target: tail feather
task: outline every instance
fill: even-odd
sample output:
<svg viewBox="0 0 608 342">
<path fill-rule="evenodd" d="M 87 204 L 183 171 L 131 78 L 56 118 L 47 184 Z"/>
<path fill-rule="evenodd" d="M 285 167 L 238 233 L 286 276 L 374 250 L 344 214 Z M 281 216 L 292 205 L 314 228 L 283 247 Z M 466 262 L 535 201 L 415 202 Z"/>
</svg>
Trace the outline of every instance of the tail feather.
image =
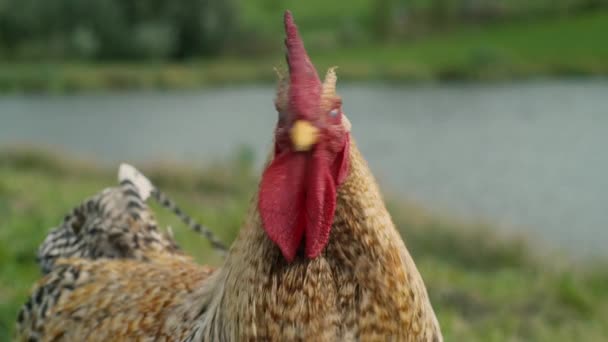
<svg viewBox="0 0 608 342">
<path fill-rule="evenodd" d="M 158 253 L 182 254 L 171 233 L 165 233 L 159 230 L 157 222 L 145 201 L 152 196 L 164 207 L 172 211 L 189 227 L 207 238 L 215 250 L 224 255 L 227 249 L 223 243 L 207 228 L 196 222 L 193 218 L 186 214 L 166 195 L 161 192 L 141 173 L 131 165 L 121 164 L 118 175 L 120 186 L 105 189 L 87 200 L 75 208 L 66 216 L 61 224 L 50 232 L 38 250 L 37 259 L 44 274 L 50 272 L 59 258 L 84 258 L 88 259 L 111 258 L 130 258 L 140 260 L 148 259 L 151 252 Z"/>
<path fill-rule="evenodd" d="M 122 184 L 125 182 L 131 182 L 134 186 L 140 197 L 143 201 L 146 201 L 154 190 L 154 187 L 148 178 L 147 178 L 140 172 L 137 169 L 130 165 L 123 162 L 119 167 L 118 178 L 119 183 Z"/>
<path fill-rule="evenodd" d="M 199 223 L 193 218 L 187 214 L 168 196 L 153 185 L 151 181 L 131 165 L 124 163 L 120 165 L 118 179 L 121 184 L 129 183 L 134 185 L 137 189 L 139 194 L 142 199 L 146 200 L 151 196 L 163 207 L 171 211 L 185 224 L 193 230 L 208 239 L 213 248 L 219 253 L 223 255 L 227 254 L 227 248 L 215 234 L 207 227 Z"/>
<path fill-rule="evenodd" d="M 215 235 L 209 228 L 200 224 L 178 207 L 176 203 L 171 200 L 167 195 L 155 188 L 152 195 L 160 205 L 171 211 L 182 220 L 181 221 L 193 230 L 207 238 L 214 249 L 223 256 L 227 253 L 227 248 Z"/>
</svg>

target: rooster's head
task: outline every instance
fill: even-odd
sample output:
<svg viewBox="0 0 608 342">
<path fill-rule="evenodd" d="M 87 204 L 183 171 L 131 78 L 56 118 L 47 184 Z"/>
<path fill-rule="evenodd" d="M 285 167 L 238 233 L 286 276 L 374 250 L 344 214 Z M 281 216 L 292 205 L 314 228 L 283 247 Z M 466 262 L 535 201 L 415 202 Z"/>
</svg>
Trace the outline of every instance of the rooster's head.
<svg viewBox="0 0 608 342">
<path fill-rule="evenodd" d="M 291 13 L 287 11 L 284 18 L 285 22 L 287 59 L 289 74 L 285 76 L 279 74 L 279 84 L 275 104 L 279 115 L 275 135 L 274 157 L 264 172 L 261 180 L 258 206 L 264 228 L 270 239 L 277 244 L 286 260 L 290 262 L 300 253 L 309 258 L 315 258 L 322 252 L 328 241 L 335 211 L 337 189 L 346 178 L 349 162 L 349 124 L 342 111 L 341 100 L 335 93 L 336 76 L 333 68 L 328 71 L 325 79 L 322 84 L 307 54 Z"/>
</svg>

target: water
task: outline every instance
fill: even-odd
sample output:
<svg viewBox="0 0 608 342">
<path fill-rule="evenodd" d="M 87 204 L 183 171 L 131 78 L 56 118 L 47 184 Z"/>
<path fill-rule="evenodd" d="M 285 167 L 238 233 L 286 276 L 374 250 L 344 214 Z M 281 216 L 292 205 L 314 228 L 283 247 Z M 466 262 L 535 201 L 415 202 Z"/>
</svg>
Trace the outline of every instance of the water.
<svg viewBox="0 0 608 342">
<path fill-rule="evenodd" d="M 371 85 L 344 85 L 340 87 L 345 109 L 353 125 L 353 133 L 384 190 L 418 201 L 430 209 L 466 218 L 487 220 L 502 228 L 533 235 L 544 242 L 582 255 L 597 254 L 608 255 L 608 152 L 608 82 L 587 80 L 522 83 L 495 85 L 450 85 L 419 87 Z M 275 116 L 272 87 L 244 87 L 181 93 L 140 93 L 64 96 L 18 96 L 0 97 L 0 145 L 24 143 L 45 145 L 89 158 L 112 163 L 125 160 L 133 163 L 162 159 L 187 161 L 199 164 L 228 155 L 245 143 L 255 149 L 259 165 L 269 149 Z"/>
</svg>

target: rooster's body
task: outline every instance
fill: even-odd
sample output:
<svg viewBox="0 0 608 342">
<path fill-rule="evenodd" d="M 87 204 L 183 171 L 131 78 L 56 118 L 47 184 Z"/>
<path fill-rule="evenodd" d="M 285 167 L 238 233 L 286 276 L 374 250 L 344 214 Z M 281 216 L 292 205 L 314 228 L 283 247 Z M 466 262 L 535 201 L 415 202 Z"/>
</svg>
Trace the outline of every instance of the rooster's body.
<svg viewBox="0 0 608 342">
<path fill-rule="evenodd" d="M 141 253 L 141 257 L 83 257 L 53 260 L 50 272 L 40 281 L 19 318 L 20 337 L 47 341 L 68 340 L 118 340 L 227 341 L 261 340 L 282 341 L 442 341 L 440 329 L 421 277 L 386 209 L 375 181 L 350 135 L 350 126 L 334 93 L 335 75 L 331 69 L 322 87 L 316 78 L 289 12 L 286 19 L 288 58 L 290 77 L 279 88 L 276 105 L 280 115 L 275 138 L 275 151 L 262 177 L 259 191 L 239 235 L 230 249 L 223 265 L 215 270 L 197 264 L 174 248 L 153 248 Z"/>
<path fill-rule="evenodd" d="M 322 254 L 314 259 L 299 258 L 288 264 L 274 243 L 269 240 L 262 226 L 257 211 L 253 212 L 231 249 L 225 264 L 210 279 L 210 290 L 206 293 L 205 312 L 201 318 L 201 336 L 212 341 L 268 340 L 279 341 L 305 340 L 310 341 L 373 341 L 377 340 L 416 341 L 442 341 L 441 333 L 422 280 L 385 207 L 373 178 L 353 142 L 350 149 L 351 165 L 349 175 L 339 190 L 335 218 L 329 242 Z"/>
</svg>

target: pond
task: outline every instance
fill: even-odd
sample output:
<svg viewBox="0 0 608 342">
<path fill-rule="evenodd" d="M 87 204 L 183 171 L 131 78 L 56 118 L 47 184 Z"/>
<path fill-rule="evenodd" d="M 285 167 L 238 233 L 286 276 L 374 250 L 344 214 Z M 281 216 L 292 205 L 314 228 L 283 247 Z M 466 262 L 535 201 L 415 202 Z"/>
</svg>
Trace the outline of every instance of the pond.
<svg viewBox="0 0 608 342">
<path fill-rule="evenodd" d="M 608 254 L 608 133 L 608 80 L 570 80 L 496 84 L 454 84 L 427 86 L 400 86 L 376 84 L 349 84 L 340 86 L 345 111 L 353 124 L 353 134 L 376 176 L 386 192 L 417 201 L 431 210 L 462 218 L 488 221 L 503 229 L 531 235 L 548 244 L 579 255 Z M 133 92 L 92 95 L 55 96 L 15 95 L 0 97 L 0 145 L 25 143 L 45 145 L 87 158 L 112 163 L 127 161 L 135 164 L 158 159 L 186 161 L 201 164 L 226 157 L 243 145 L 251 146 L 256 153 L 256 163 L 260 165 L 269 148 L 276 114 L 272 102 L 274 91 L 271 86 L 248 86 L 184 92 Z"/>
</svg>

